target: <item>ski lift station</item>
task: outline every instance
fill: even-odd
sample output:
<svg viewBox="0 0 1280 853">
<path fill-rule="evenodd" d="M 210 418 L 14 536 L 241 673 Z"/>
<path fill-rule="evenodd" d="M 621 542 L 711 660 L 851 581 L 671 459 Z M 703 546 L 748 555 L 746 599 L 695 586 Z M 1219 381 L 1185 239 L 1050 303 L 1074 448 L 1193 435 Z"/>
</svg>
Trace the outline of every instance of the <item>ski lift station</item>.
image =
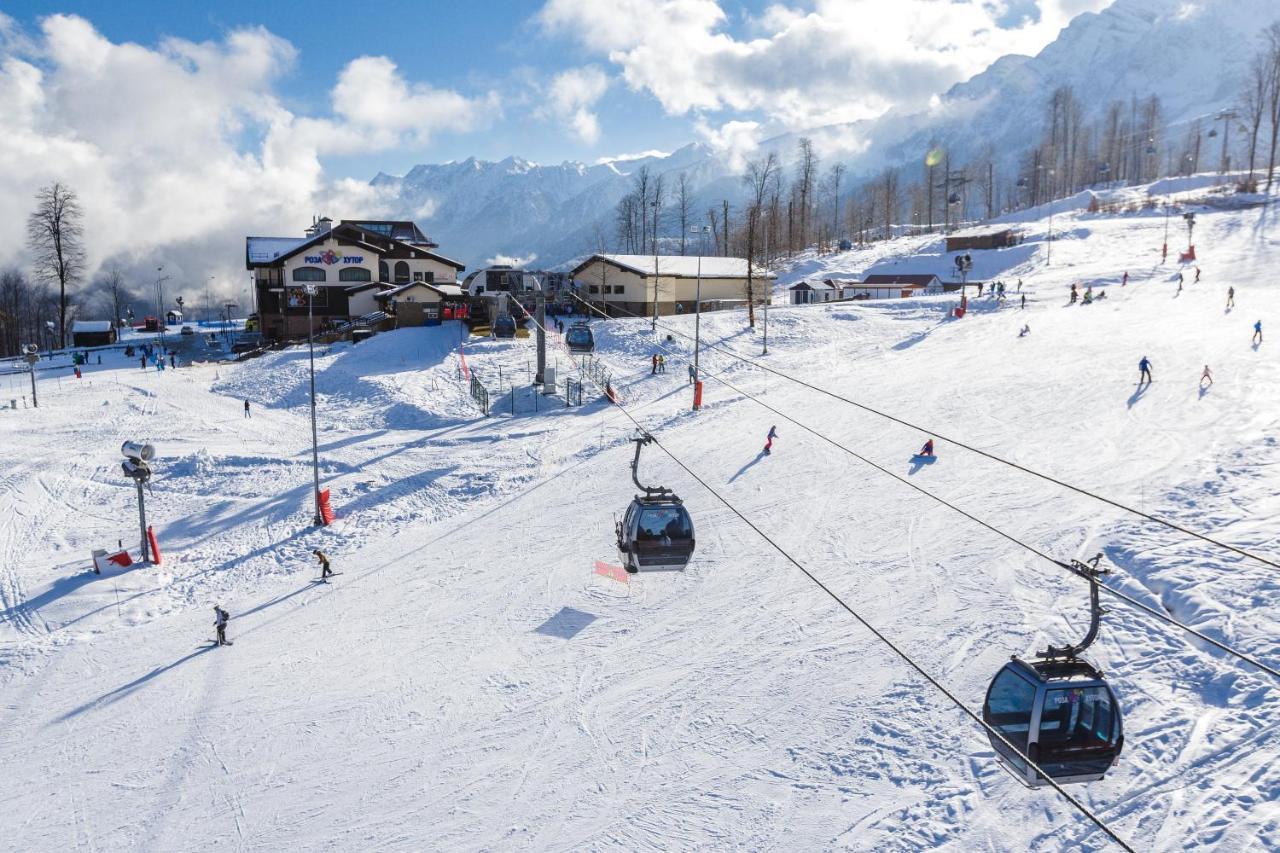
<svg viewBox="0 0 1280 853">
<path fill-rule="evenodd" d="M 747 260 L 742 258 L 718 257 L 594 254 L 573 269 L 571 275 L 578 284 L 583 298 L 606 314 L 651 316 L 656 311 L 659 316 L 693 312 L 700 297 L 703 311 L 740 307 L 747 304 L 749 279 L 753 289 L 752 296 L 757 303 L 768 301 L 775 276 L 761 267 L 753 268 L 749 278 Z"/>
</svg>

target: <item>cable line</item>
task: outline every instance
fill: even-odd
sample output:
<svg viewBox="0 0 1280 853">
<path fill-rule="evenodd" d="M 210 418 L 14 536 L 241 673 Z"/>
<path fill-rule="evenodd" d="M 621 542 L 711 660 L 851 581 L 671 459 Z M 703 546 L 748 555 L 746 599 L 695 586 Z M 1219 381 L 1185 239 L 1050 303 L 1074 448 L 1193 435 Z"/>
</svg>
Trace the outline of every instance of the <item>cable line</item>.
<svg viewBox="0 0 1280 853">
<path fill-rule="evenodd" d="M 1000 732 L 990 725 L 886 635 L 870 623 L 838 595 L 703 479 L 655 437 L 652 441 L 674 462 L 784 558 L 801 572 L 873 635 L 889 648 L 973 721 L 1012 750 L 1017 748 Z M 1124 850 L 1134 853 L 1134 849 L 1099 817 L 1068 792 L 1036 763 L 1026 759 L 1028 764 L 1068 803 Z M 614 403 L 641 432 L 648 434 L 640 422 L 621 403 Z M 604 389 L 588 374 L 587 379 L 604 395 Z M 525 312 L 537 326 L 537 321 Z M 545 326 L 540 326 L 546 334 Z"/>
<path fill-rule="evenodd" d="M 1070 565 L 982 519 L 966 510 L 868 458 L 736 386 L 718 374 L 709 374 L 720 383 L 778 416 L 932 500 L 941 504 L 995 534 L 1066 571 L 1076 574 Z M 1101 589 L 1131 606 L 1187 633 L 1252 666 L 1280 681 L 1280 670 L 1262 662 L 1255 657 L 1177 620 L 1170 615 L 1154 608 L 1125 593 L 1104 584 L 1098 584 Z"/>
<path fill-rule="evenodd" d="M 1172 521 L 1138 509 L 981 449 L 937 431 L 929 429 L 829 390 L 713 343 L 701 343 L 703 349 L 710 349 L 763 370 L 817 392 L 898 424 L 938 438 L 950 444 L 1103 503 L 1151 522 L 1276 569 L 1280 569 L 1279 562 L 1191 529 Z M 664 330 L 688 339 L 693 337 L 684 332 L 659 323 Z M 574 298 L 606 317 L 579 296 L 572 294 Z"/>
</svg>

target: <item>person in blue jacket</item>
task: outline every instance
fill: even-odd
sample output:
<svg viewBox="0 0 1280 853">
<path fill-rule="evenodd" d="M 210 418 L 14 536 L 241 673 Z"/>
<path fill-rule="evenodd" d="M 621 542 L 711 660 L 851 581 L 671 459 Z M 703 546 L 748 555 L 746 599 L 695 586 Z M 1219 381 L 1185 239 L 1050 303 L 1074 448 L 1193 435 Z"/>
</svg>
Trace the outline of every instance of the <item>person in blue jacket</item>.
<svg viewBox="0 0 1280 853">
<path fill-rule="evenodd" d="M 1254 328 L 1253 343 L 1261 343 L 1263 339 L 1262 332 L 1262 324 L 1260 319 L 1255 323 Z"/>
<path fill-rule="evenodd" d="M 1140 375 L 1139 386 L 1143 383 L 1144 379 L 1148 383 L 1152 383 L 1151 363 L 1145 355 L 1139 362 Z"/>
</svg>

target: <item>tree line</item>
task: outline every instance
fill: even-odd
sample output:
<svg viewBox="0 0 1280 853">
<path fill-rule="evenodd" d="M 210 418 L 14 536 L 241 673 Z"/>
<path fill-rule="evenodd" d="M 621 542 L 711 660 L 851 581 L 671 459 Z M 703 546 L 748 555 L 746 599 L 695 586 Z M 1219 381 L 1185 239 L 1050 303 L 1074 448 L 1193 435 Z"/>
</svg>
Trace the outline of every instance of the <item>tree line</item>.
<svg viewBox="0 0 1280 853">
<path fill-rule="evenodd" d="M 1070 86 L 1057 87 L 1046 98 L 1039 141 L 1013 158 L 988 145 L 961 163 L 937 140 L 930 142 L 918 163 L 886 167 L 875 175 L 849 182 L 843 163 L 822 164 L 811 138 L 798 139 L 790 164 L 772 151 L 748 161 L 740 178 L 744 191 L 734 205 L 726 198 L 702 211 L 693 211 L 694 193 L 688 174 L 660 174 L 644 165 L 633 175 L 631 189 L 614 208 L 612 241 L 602 229 L 594 236 L 598 251 L 613 250 L 634 254 L 685 254 L 696 252 L 751 258 L 750 271 L 810 248 L 828 252 L 842 244 L 860 244 L 912 233 L 931 233 L 1037 205 L 1089 189 L 1144 184 L 1160 178 L 1214 170 L 1244 172 L 1237 190 L 1256 193 L 1263 178 L 1268 192 L 1275 178 L 1277 150 L 1280 139 L 1280 20 L 1263 30 L 1260 48 L 1250 62 L 1234 107 L 1177 125 L 1166 124 L 1158 96 L 1113 101 L 1089 121 L 1082 97 Z M 704 226 L 706 234 L 690 234 L 690 226 Z"/>
</svg>

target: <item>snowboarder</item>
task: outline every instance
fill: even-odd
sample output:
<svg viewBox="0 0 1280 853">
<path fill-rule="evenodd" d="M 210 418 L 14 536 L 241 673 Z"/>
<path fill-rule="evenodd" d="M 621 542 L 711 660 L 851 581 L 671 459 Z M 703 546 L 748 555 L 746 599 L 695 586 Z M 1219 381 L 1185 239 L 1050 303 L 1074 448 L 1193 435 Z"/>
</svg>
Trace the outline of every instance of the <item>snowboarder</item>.
<svg viewBox="0 0 1280 853">
<path fill-rule="evenodd" d="M 1259 344 L 1263 341 L 1262 332 L 1262 324 L 1260 319 L 1254 324 L 1254 333 L 1252 343 Z"/>
<path fill-rule="evenodd" d="M 1143 356 L 1139 363 L 1140 375 L 1139 386 L 1145 380 L 1148 384 L 1152 382 L 1151 363 L 1147 357 Z"/>
<path fill-rule="evenodd" d="M 651 360 L 652 361 L 651 370 L 651 375 L 656 375 L 658 370 L 659 357 L 657 353 L 653 353 Z"/>
<path fill-rule="evenodd" d="M 1195 275 L 1193 283 L 1199 283 L 1201 276 L 1201 271 L 1199 267 L 1195 265 L 1194 269 L 1195 271 Z"/>
<path fill-rule="evenodd" d="M 1129 278 L 1129 274 L 1127 270 L 1123 273 L 1122 280 L 1122 287 L 1127 285 Z"/>
<path fill-rule="evenodd" d="M 665 374 L 665 359 L 664 355 L 660 354 L 658 356 L 658 374 Z"/>
<path fill-rule="evenodd" d="M 1019 333 L 1019 337 L 1023 337 L 1029 335 L 1030 331 L 1029 324 L 1024 324 L 1024 326 Z"/>
<path fill-rule="evenodd" d="M 766 455 L 771 455 L 771 450 L 774 439 L 777 437 L 776 425 L 770 427 L 767 437 L 767 441 L 763 451 Z"/>
<path fill-rule="evenodd" d="M 1206 387 L 1206 381 L 1208 386 L 1213 385 L 1213 378 L 1211 374 L 1210 367 L 1206 364 L 1204 367 L 1200 381 L 1201 387 Z"/>
<path fill-rule="evenodd" d="M 214 625 L 216 629 L 217 636 L 216 645 L 220 646 L 225 645 L 232 645 L 226 639 L 225 633 L 227 624 L 229 620 L 229 613 L 218 605 L 214 605 L 215 619 Z"/>
<path fill-rule="evenodd" d="M 314 549 L 312 553 L 316 556 L 322 570 L 321 580 L 327 582 L 327 578 L 333 574 L 330 565 L 330 561 L 324 553 L 318 549 Z"/>
<path fill-rule="evenodd" d="M 1229 286 L 1228 295 L 1226 306 L 1229 308 L 1234 307 L 1234 286 Z"/>
<path fill-rule="evenodd" d="M 1025 309 L 1026 303 L 1026 295 L 1022 293 L 1021 298 L 1021 309 Z"/>
<path fill-rule="evenodd" d="M 689 384 L 696 384 L 697 380 L 695 366 L 691 363 L 688 367 L 688 378 Z"/>
<path fill-rule="evenodd" d="M 918 455 L 922 457 L 934 457 L 934 443 L 932 437 L 925 442 L 922 449 Z"/>
<path fill-rule="evenodd" d="M 251 419 L 250 405 L 250 401 L 245 398 L 243 406 L 244 413 L 244 417 Z"/>
</svg>

